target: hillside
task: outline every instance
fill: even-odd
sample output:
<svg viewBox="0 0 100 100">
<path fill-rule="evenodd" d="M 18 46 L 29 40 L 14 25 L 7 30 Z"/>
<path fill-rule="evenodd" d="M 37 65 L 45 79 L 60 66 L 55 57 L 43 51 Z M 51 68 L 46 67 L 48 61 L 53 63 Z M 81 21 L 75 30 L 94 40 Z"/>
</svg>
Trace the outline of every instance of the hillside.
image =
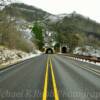
<svg viewBox="0 0 100 100">
<path fill-rule="evenodd" d="M 26 5 L 22 3 L 16 3 L 9 5 L 5 7 L 4 12 L 5 10 L 6 14 L 11 16 L 14 17 L 20 18 L 27 21 L 32 22 L 34 20 L 43 20 L 45 16 L 50 15 L 50 14 L 38 8 L 31 6 Z"/>
<path fill-rule="evenodd" d="M 75 13 L 77 12 L 70 13 L 72 14 L 67 14 L 53 15 L 47 12 L 42 10 L 42 9 L 37 8 L 33 6 L 31 6 L 21 3 L 16 3 L 9 5 L 5 7 L 4 11 L 5 11 L 7 15 L 18 18 L 22 19 L 26 21 L 31 22 L 38 20 L 45 21 L 43 20 L 47 21 L 47 23 L 52 25 L 53 24 L 55 25 L 56 22 L 58 26 L 62 28 L 62 27 L 65 28 L 68 26 L 72 26 L 76 28 L 76 30 L 80 30 L 89 34 L 92 34 L 97 35 L 98 38 L 98 33 L 100 36 L 100 24 L 94 21 L 89 18 L 87 18 L 82 15 Z M 50 27 L 52 27 L 51 25 Z"/>
<path fill-rule="evenodd" d="M 80 30 L 84 32 L 98 34 L 100 35 L 100 24 L 95 21 L 91 20 L 91 19 L 84 16 L 76 13 L 77 12 L 73 12 L 73 13 L 69 15 L 71 16 L 65 16 L 62 23 L 64 23 L 61 25 L 65 26 L 63 25 L 72 26 L 70 25 L 74 26 L 77 30 Z"/>
<path fill-rule="evenodd" d="M 4 12 L 5 12 L 5 16 L 10 17 L 16 20 L 17 27 L 19 27 L 19 30 L 22 30 L 22 34 L 23 33 L 28 36 L 26 37 L 31 37 L 31 33 L 31 29 L 29 29 L 29 26 L 32 26 L 34 22 L 39 21 L 43 27 L 45 31 L 45 32 L 42 33 L 45 34 L 47 32 L 52 32 L 53 36 L 52 38 L 54 38 L 53 41 L 55 41 L 59 43 L 63 43 L 64 41 L 67 45 L 71 44 L 68 42 L 71 41 L 73 36 L 74 40 L 76 35 L 76 42 L 77 38 L 80 39 L 78 42 L 77 40 L 77 44 L 81 43 L 81 41 L 80 40 L 84 41 L 84 43 L 82 44 L 89 45 L 93 45 L 97 44 L 100 45 L 99 38 L 100 40 L 100 24 L 93 20 L 77 13 L 75 12 L 74 12 L 70 14 L 66 14 L 54 15 L 33 6 L 31 6 L 21 3 L 15 3 L 8 5 L 1 11 Z M 30 31 L 30 32 L 25 31 L 28 30 Z M 46 35 L 42 35 L 44 36 Z M 45 38 L 47 37 L 43 37 Z M 76 45 L 75 43 L 74 45 Z"/>
</svg>

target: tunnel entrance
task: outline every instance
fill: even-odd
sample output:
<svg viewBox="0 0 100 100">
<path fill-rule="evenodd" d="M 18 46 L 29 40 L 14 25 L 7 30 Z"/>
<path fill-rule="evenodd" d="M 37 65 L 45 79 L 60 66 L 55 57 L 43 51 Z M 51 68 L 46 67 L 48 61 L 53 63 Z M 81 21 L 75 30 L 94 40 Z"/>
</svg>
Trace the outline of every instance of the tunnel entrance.
<svg viewBox="0 0 100 100">
<path fill-rule="evenodd" d="M 62 47 L 61 52 L 63 53 L 67 53 L 67 48 L 66 47 Z"/>
<path fill-rule="evenodd" d="M 54 53 L 52 48 L 47 48 L 45 53 L 48 54 L 53 54 Z"/>
</svg>

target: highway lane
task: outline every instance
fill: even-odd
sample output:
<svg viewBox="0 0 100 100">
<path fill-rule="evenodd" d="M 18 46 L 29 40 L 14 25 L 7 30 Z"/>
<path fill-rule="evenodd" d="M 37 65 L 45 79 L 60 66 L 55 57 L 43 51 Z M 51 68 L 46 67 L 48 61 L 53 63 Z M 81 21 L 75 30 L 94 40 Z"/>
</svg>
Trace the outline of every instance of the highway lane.
<svg viewBox="0 0 100 100">
<path fill-rule="evenodd" d="M 56 55 L 51 54 L 51 55 L 44 54 L 39 56 L 25 61 L 17 64 L 7 69 L 0 71 L 0 100 L 100 100 L 100 67 L 95 65 L 90 64 L 83 62 L 78 61 L 62 55 L 60 55 L 54 54 Z"/>
<path fill-rule="evenodd" d="M 52 61 L 56 80 L 59 96 L 60 100 L 100 100 L 100 67 L 98 66 L 97 66 L 83 62 L 82 62 L 75 60 L 72 59 L 68 57 L 60 55 L 54 55 L 56 56 L 52 57 Z M 92 70 L 87 68 L 92 68 L 97 70 L 98 68 L 98 72 L 95 72 Z M 85 66 L 85 70 L 84 68 Z"/>
<path fill-rule="evenodd" d="M 17 64 L 13 66 L 9 69 L 0 73 L 0 100 L 42 100 L 42 94 L 44 82 L 45 72 L 46 67 L 47 57 L 46 55 L 41 55 L 41 56 L 33 58 L 24 62 Z"/>
</svg>

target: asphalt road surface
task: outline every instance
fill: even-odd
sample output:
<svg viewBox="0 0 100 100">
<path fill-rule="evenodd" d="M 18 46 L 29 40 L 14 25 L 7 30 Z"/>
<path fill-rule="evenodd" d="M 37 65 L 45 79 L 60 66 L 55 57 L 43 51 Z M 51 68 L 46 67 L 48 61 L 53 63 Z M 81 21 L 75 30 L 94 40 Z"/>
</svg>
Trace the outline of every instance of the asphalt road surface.
<svg viewBox="0 0 100 100">
<path fill-rule="evenodd" d="M 75 60 L 69 57 L 62 55 L 56 55 L 51 54 L 51 55 L 44 54 L 39 56 L 22 62 L 11 66 L 6 69 L 1 70 L 0 73 L 0 100 L 100 100 L 100 66 L 98 66 L 83 62 Z"/>
</svg>

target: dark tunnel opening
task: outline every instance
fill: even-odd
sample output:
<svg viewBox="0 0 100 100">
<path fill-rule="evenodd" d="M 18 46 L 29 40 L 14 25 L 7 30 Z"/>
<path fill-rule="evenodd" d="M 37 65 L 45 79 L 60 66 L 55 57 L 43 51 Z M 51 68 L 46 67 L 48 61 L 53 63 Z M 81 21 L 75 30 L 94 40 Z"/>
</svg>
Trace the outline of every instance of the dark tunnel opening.
<svg viewBox="0 0 100 100">
<path fill-rule="evenodd" d="M 66 47 L 62 47 L 61 52 L 63 53 L 67 53 L 67 48 Z"/>
<path fill-rule="evenodd" d="M 52 48 L 47 48 L 45 53 L 48 54 L 53 54 L 54 53 Z"/>
</svg>

